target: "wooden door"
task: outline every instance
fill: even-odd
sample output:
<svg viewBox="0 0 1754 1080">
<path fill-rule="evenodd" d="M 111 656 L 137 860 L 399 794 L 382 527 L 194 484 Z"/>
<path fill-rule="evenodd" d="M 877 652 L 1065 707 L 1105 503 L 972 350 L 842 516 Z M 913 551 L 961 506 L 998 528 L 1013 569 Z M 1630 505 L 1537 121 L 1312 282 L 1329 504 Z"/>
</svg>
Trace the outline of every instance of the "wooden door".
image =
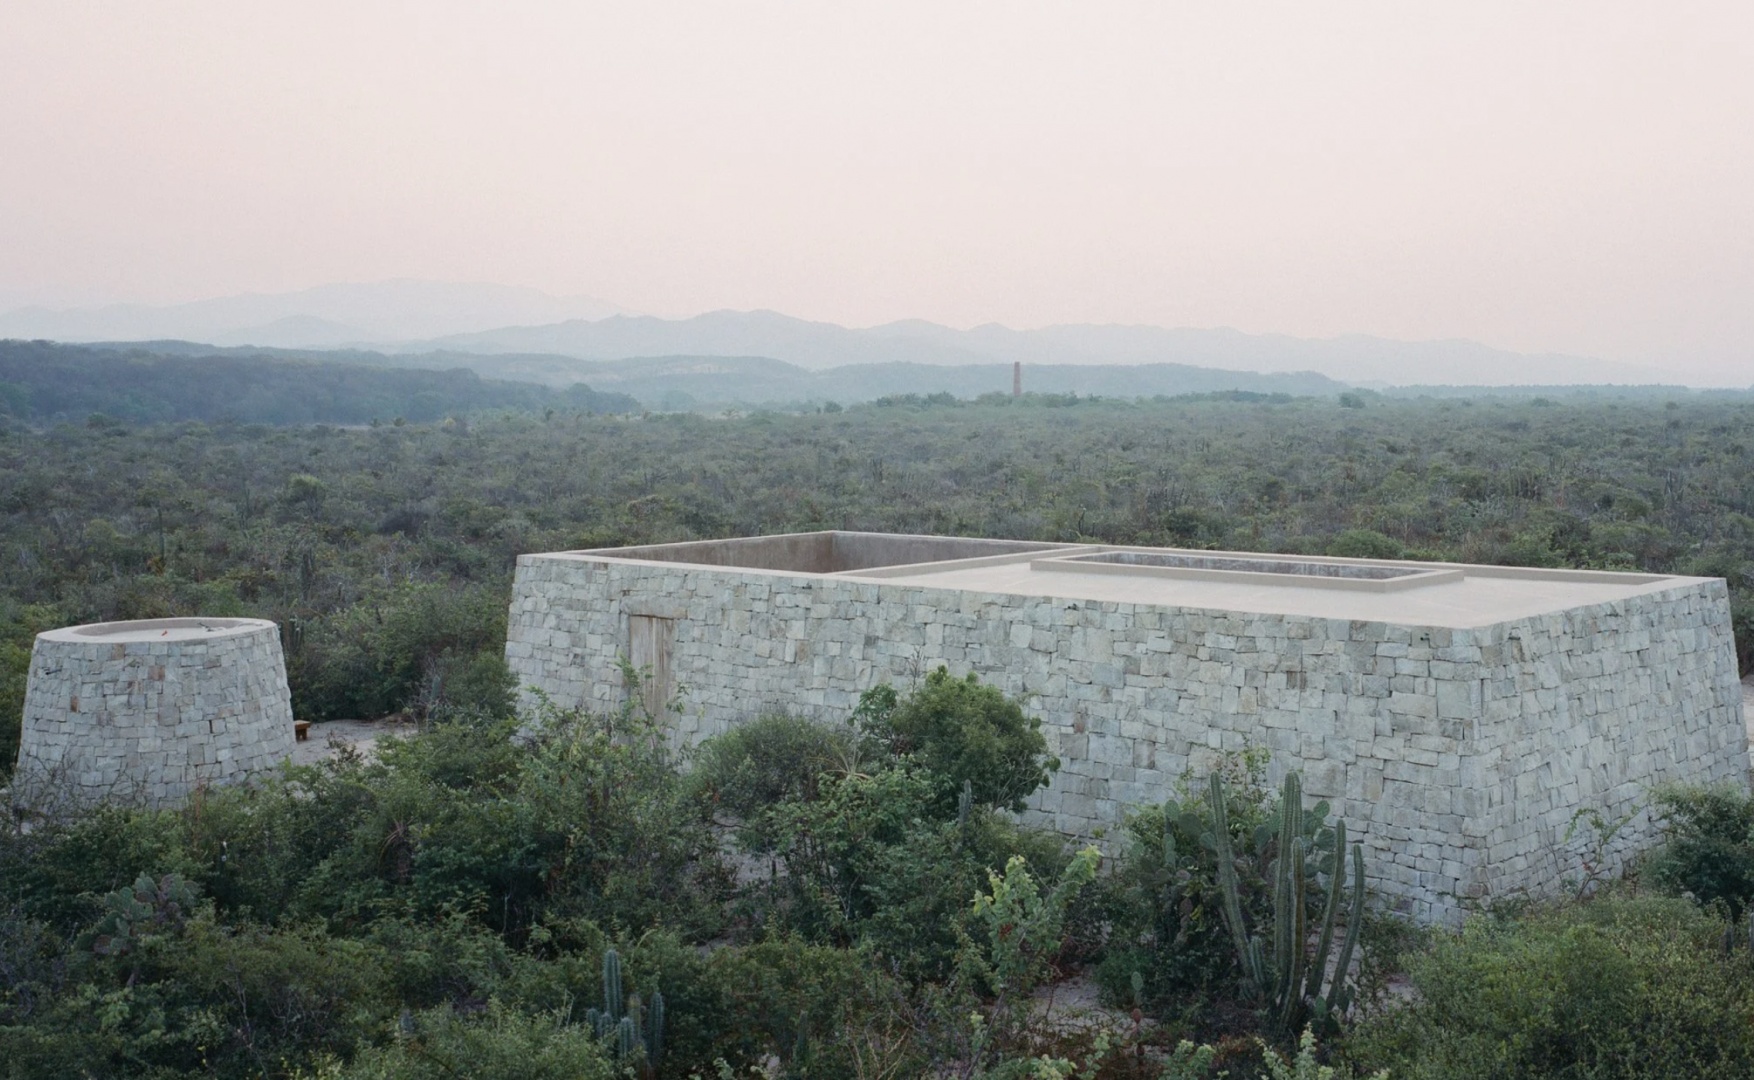
<svg viewBox="0 0 1754 1080">
<path fill-rule="evenodd" d="M 629 660 L 639 679 L 639 700 L 648 714 L 655 719 L 662 719 L 676 689 L 671 671 L 671 659 L 675 620 L 651 615 L 629 615 Z"/>
</svg>

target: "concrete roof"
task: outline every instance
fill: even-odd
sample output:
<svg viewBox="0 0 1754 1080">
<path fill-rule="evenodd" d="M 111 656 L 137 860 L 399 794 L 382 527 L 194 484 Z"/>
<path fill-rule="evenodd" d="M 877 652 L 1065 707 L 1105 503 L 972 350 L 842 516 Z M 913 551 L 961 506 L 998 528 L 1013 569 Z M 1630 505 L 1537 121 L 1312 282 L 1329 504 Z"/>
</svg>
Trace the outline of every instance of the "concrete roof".
<svg viewBox="0 0 1754 1080">
<path fill-rule="evenodd" d="M 258 632 L 264 628 L 274 629 L 275 624 L 267 620 L 230 618 L 169 618 L 79 625 L 47 631 L 38 636 L 49 641 L 100 644 L 164 641 L 169 642 L 212 639 Z"/>
<path fill-rule="evenodd" d="M 832 532 L 561 553 L 541 557 L 681 565 L 746 573 L 843 579 L 961 591 L 1118 602 L 1166 607 L 1385 622 L 1416 626 L 1469 628 L 1703 583 L 1710 579 L 1636 573 L 1558 570 L 1157 548 L 1032 544 L 864 533 Z M 839 569 L 826 553 L 851 552 L 857 560 Z"/>
<path fill-rule="evenodd" d="M 1568 577 L 1564 571 L 1518 570 L 1511 568 L 1459 567 L 1461 574 L 1412 589 L 1388 592 L 1354 591 L 1300 584 L 1294 579 L 1282 584 L 1202 579 L 1152 578 L 1032 567 L 1028 561 L 1005 564 L 882 576 L 884 583 L 1009 594 L 1112 601 L 1160 606 L 1385 622 L 1421 626 L 1468 628 L 1593 604 L 1697 582 L 1702 579 L 1633 574 Z M 1622 576 L 1628 581 L 1603 580 Z"/>
</svg>

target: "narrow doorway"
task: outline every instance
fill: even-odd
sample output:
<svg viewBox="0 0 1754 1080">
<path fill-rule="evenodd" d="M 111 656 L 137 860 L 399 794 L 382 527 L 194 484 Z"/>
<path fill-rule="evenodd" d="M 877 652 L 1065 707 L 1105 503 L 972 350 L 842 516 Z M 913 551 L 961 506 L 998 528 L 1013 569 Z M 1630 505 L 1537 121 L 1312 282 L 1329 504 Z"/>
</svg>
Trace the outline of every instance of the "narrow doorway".
<svg viewBox="0 0 1754 1080">
<path fill-rule="evenodd" d="M 640 702 L 651 717 L 661 720 L 675 692 L 671 666 L 671 659 L 675 620 L 651 615 L 629 615 L 629 661 L 641 680 L 638 689 Z"/>
</svg>

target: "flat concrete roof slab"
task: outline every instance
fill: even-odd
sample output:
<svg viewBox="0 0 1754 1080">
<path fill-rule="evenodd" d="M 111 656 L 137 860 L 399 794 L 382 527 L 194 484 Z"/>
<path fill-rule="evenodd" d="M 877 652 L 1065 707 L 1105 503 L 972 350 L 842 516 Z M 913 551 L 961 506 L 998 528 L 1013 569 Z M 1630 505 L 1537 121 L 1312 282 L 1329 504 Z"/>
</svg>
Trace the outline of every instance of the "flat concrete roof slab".
<svg viewBox="0 0 1754 1080">
<path fill-rule="evenodd" d="M 883 576 L 882 582 L 979 592 L 1119 602 L 1158 606 L 1383 622 L 1435 627 L 1468 628 L 1590 605 L 1696 583 L 1702 579 L 1629 574 L 1624 584 L 1592 576 L 1568 577 L 1561 571 L 1500 572 L 1509 568 L 1461 567 L 1462 573 L 1415 588 L 1389 592 L 1353 591 L 1300 583 L 1293 578 L 1282 584 L 1262 584 L 1255 580 L 1179 579 L 1059 569 L 1045 571 L 1024 561 L 1005 564 Z"/>
<path fill-rule="evenodd" d="M 1116 602 L 1160 607 L 1383 622 L 1432 627 L 1470 628 L 1700 584 L 1711 579 L 1627 572 L 1581 571 L 1202 550 L 1066 544 L 1062 545 L 834 532 L 559 553 L 532 557 L 651 563 L 743 574 L 778 574 L 983 593 Z M 836 568 L 834 559 L 794 555 L 797 551 L 859 550 L 862 556 L 851 568 Z M 749 558 L 757 543 L 763 558 Z"/>
<path fill-rule="evenodd" d="M 218 617 L 187 617 L 86 624 L 47 631 L 38 636 L 54 642 L 93 643 L 97 644 L 209 640 L 256 633 L 264 629 L 275 629 L 275 624 L 267 620 Z"/>
</svg>

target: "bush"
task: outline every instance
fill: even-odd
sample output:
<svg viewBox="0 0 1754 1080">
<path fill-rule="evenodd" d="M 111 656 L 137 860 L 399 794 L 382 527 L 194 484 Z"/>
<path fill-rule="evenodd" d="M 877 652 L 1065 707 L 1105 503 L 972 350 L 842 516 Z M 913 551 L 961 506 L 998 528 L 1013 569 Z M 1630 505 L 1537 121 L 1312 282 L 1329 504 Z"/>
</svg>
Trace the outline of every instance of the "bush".
<svg viewBox="0 0 1754 1080">
<path fill-rule="evenodd" d="M 1520 1077 L 1588 1077 L 1597 1080 L 1746 1077 L 1754 1074 L 1754 965 L 1745 951 L 1726 957 L 1721 946 L 1723 923 L 1688 903 L 1671 899 L 1607 897 L 1503 924 L 1477 917 L 1456 935 L 1445 936 L 1409 966 L 1415 997 L 1405 1005 L 1360 1025 L 1346 1044 L 1351 1056 L 1368 1067 L 1391 1067 L 1396 1077 L 1467 1080 Z"/>
<path fill-rule="evenodd" d="M 604 1080 L 622 1075 L 620 1068 L 588 1029 L 553 1015 L 536 1016 L 522 1015 L 495 1002 L 487 1005 L 482 1015 L 468 1019 L 447 1008 L 406 1015 L 398 1023 L 397 1038 L 386 1047 L 368 1049 L 345 1067 L 333 1060 L 315 1074 L 322 1080 L 447 1080 L 454 1077 L 491 1080 Z"/>
<path fill-rule="evenodd" d="M 914 983 L 943 978 L 952 966 L 961 931 L 971 914 L 970 901 L 986 886 L 989 875 L 1020 859 L 1036 877 L 1050 881 L 1062 872 L 1070 859 L 1065 837 L 1054 832 L 1021 826 L 993 811 L 976 808 L 963 820 L 918 826 L 902 842 L 873 852 L 863 884 L 872 908 L 859 927 L 859 942 L 883 957 L 894 971 Z"/>
<path fill-rule="evenodd" d="M 986 883 L 988 874 L 1021 855 L 1038 874 L 1052 876 L 1065 864 L 1064 837 L 1021 827 L 977 806 L 949 819 L 943 815 L 937 780 L 920 770 L 902 766 L 867 775 L 824 776 L 817 801 L 781 803 L 771 811 L 774 842 L 787 873 L 756 888 L 762 921 L 772 930 L 787 929 L 813 942 L 867 946 L 907 979 L 936 978 L 947 972 L 971 899 Z"/>
<path fill-rule="evenodd" d="M 1102 910 L 1112 929 L 1095 977 L 1109 1002 L 1122 1006 L 1141 1006 L 1161 1012 L 1225 1010 L 1237 999 L 1240 970 L 1232 938 L 1224 920 L 1215 855 L 1201 840 L 1211 829 L 1211 809 L 1183 782 L 1179 799 L 1139 810 L 1127 817 L 1113 873 L 1103 880 Z M 1272 819 L 1277 803 L 1263 784 L 1266 756 L 1258 752 L 1231 757 L 1222 765 L 1232 846 L 1241 857 L 1239 883 L 1242 905 L 1253 926 L 1271 921 L 1272 892 L 1266 864 L 1270 853 L 1259 849 L 1260 829 Z"/>
<path fill-rule="evenodd" d="M 498 649 L 471 654 L 444 653 L 430 664 L 430 678 L 422 686 L 422 693 L 416 696 L 416 712 L 423 712 L 435 722 L 495 723 L 515 716 L 517 680 Z"/>
<path fill-rule="evenodd" d="M 1375 530 L 1358 528 L 1342 531 L 1328 544 L 1326 555 L 1337 557 L 1372 559 L 1399 559 L 1405 554 L 1405 548 L 1401 543 Z"/>
<path fill-rule="evenodd" d="M 297 715 L 309 719 L 372 718 L 405 709 L 424 714 L 453 699 L 460 705 L 486 703 L 491 710 L 509 715 L 508 676 L 477 658 L 498 656 L 503 652 L 506 629 L 506 602 L 498 589 L 474 584 L 455 588 L 409 584 L 359 602 L 326 617 L 307 620 L 288 618 L 286 669 Z M 462 685 L 447 697 L 447 686 L 460 681 Z"/>
<path fill-rule="evenodd" d="M 868 952 L 811 945 L 791 938 L 778 938 L 757 944 L 716 950 L 709 958 L 703 977 L 719 997 L 711 1055 L 734 1062 L 757 1063 L 770 1054 L 781 1058 L 786 1076 L 832 1078 L 859 1075 L 861 1063 L 868 1063 L 874 1047 L 884 1046 L 893 1054 L 904 1037 L 897 1017 L 907 1006 L 904 990 Z M 887 1075 L 921 1075 L 926 1064 L 915 1059 L 910 1069 L 897 1069 Z"/>
<path fill-rule="evenodd" d="M 204 868 L 184 850 L 182 830 L 174 813 L 145 811 L 115 806 L 99 806 L 74 819 L 44 822 L 29 831 L 0 830 L 0 882 L 6 882 L 6 900 L 19 903 L 30 916 L 69 936 L 100 916 L 102 895 L 132 884 L 140 873 L 177 873 L 199 882 Z"/>
<path fill-rule="evenodd" d="M 715 843 L 661 737 L 643 718 L 548 711 L 521 737 L 512 723 L 442 724 L 416 740 L 380 740 L 375 764 L 348 762 L 289 770 L 278 783 L 206 792 L 178 810 L 146 811 L 110 808 L 20 835 L 0 834 L 0 878 L 33 916 L 69 933 L 96 916 L 93 898 L 132 883 L 139 873 L 178 873 L 200 886 L 227 918 L 279 922 L 315 919 L 349 929 L 386 918 L 436 918 L 460 911 L 518 944 L 535 923 L 582 917 L 613 927 L 675 926 L 709 937 L 717 931 L 726 892 Z"/>
<path fill-rule="evenodd" d="M 996 687 L 982 685 L 974 672 L 961 680 L 952 678 L 946 667 L 940 666 L 915 690 L 900 700 L 887 685 L 864 695 L 856 721 L 869 732 L 885 740 L 896 755 L 911 757 L 938 785 L 938 800 L 947 810 L 954 808 L 966 783 L 978 804 L 1022 812 L 1027 797 L 1050 780 L 1060 761 L 1048 754 L 1039 719 L 1026 716 L 1020 704 L 1006 697 Z"/>
<path fill-rule="evenodd" d="M 48 605 L 20 605 L 8 599 L 0 599 L 0 785 L 12 774 L 19 753 L 22 728 L 22 713 L 28 679 L 28 670 L 36 634 L 64 624 L 58 609 Z"/>
<path fill-rule="evenodd" d="M 804 718 L 784 714 L 762 716 L 705 741 L 696 756 L 692 778 L 698 792 L 714 806 L 737 816 L 746 825 L 745 838 L 760 850 L 772 843 L 760 818 L 772 807 L 784 801 L 811 801 L 817 798 L 822 774 L 847 767 L 856 759 L 855 734 L 850 728 L 836 728 Z"/>
<path fill-rule="evenodd" d="M 469 911 L 479 922 L 517 941 L 536 923 L 566 916 L 622 927 L 681 926 L 708 936 L 716 929 L 721 891 L 715 846 L 661 737 L 647 719 L 630 713 L 606 716 L 544 709 L 520 735 L 511 723 L 482 726 L 445 723 L 419 739 L 379 743 L 379 765 L 360 771 L 365 790 L 336 845 L 300 884 L 302 911 L 352 921 Z"/>
<path fill-rule="evenodd" d="M 68 985 L 36 1001 L 25 1025 L 0 1027 L 0 1070 L 15 1076 L 256 1076 L 317 1055 L 349 1053 L 390 1015 L 378 973 L 384 958 L 362 943 L 331 938 L 315 929 L 272 931 L 253 926 L 223 927 L 204 912 L 190 919 L 144 920 L 123 944 L 94 931 L 115 929 L 111 918 L 84 938 L 94 945 L 63 955 Z"/>
<path fill-rule="evenodd" d="M 1733 788 L 1668 787 L 1654 794 L 1666 835 L 1664 844 L 1650 854 L 1649 875 L 1658 886 L 1673 893 L 1689 892 L 1702 905 L 1722 904 L 1733 921 L 1739 921 L 1754 901 L 1754 797 Z"/>
</svg>

